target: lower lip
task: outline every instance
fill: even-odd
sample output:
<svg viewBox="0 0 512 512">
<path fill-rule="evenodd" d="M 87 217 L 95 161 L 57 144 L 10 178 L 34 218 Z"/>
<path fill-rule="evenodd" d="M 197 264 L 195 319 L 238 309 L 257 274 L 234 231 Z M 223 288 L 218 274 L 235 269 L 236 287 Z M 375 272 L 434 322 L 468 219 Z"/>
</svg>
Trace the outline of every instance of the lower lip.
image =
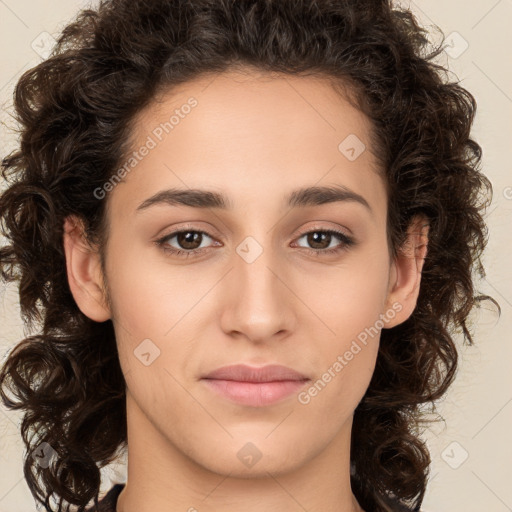
<svg viewBox="0 0 512 512">
<path fill-rule="evenodd" d="M 308 380 L 296 381 L 279 381 L 259 383 L 212 379 L 202 379 L 211 389 L 236 403 L 256 407 L 260 407 L 272 404 L 281 400 L 297 392 L 304 387 Z"/>
</svg>

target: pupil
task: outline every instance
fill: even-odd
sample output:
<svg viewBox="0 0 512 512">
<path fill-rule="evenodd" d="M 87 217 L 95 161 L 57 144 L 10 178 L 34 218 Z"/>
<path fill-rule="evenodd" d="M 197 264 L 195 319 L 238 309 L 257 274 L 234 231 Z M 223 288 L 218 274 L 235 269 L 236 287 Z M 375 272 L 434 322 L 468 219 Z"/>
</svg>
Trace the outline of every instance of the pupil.
<svg viewBox="0 0 512 512">
<path fill-rule="evenodd" d="M 186 249 L 195 249 L 200 246 L 200 242 L 201 234 L 196 232 L 183 232 L 178 235 L 178 241 L 181 246 Z M 199 243 L 197 243 L 197 239 L 199 239 Z"/>
<path fill-rule="evenodd" d="M 321 239 L 326 237 L 330 237 L 330 234 L 326 233 L 322 233 L 314 232 L 308 236 L 309 240 L 308 241 L 312 247 L 317 248 L 322 248 L 322 241 Z M 320 242 L 317 240 L 320 239 Z"/>
</svg>

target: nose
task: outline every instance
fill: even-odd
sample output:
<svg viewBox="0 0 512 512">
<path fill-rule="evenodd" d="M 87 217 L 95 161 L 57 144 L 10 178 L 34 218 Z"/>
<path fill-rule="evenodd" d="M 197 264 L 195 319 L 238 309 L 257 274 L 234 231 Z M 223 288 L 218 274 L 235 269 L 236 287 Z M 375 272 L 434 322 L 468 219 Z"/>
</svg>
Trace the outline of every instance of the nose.
<svg viewBox="0 0 512 512">
<path fill-rule="evenodd" d="M 296 319 L 297 299 L 293 292 L 293 277 L 284 264 L 280 262 L 277 254 L 270 248 L 269 244 L 264 247 L 255 238 L 249 237 L 238 245 L 232 259 L 233 267 L 223 285 L 223 310 L 221 316 L 221 326 L 224 331 L 232 336 L 245 337 L 255 343 L 263 343 L 279 337 L 281 339 L 293 331 Z"/>
</svg>

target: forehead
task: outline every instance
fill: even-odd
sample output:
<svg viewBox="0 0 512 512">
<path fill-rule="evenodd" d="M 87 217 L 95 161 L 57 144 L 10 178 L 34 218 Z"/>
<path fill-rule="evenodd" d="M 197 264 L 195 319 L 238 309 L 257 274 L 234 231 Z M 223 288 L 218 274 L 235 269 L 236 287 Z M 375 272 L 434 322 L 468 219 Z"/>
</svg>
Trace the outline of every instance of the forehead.
<svg viewBox="0 0 512 512">
<path fill-rule="evenodd" d="M 377 162 L 370 141 L 371 121 L 336 91 L 327 79 L 318 77 L 296 76 L 275 73 L 232 70 L 221 74 L 208 74 L 158 94 L 150 105 L 135 118 L 132 125 L 131 150 L 138 151 L 145 146 L 149 148 L 133 167 L 128 166 L 123 185 L 110 192 L 112 205 L 122 215 L 130 215 L 145 198 L 163 188 L 196 188 L 216 190 L 232 197 L 235 207 L 247 206 L 247 201 L 258 197 L 260 204 L 281 200 L 287 192 L 300 186 L 342 184 L 364 195 L 376 208 L 385 207 L 384 185 L 378 174 Z"/>
</svg>

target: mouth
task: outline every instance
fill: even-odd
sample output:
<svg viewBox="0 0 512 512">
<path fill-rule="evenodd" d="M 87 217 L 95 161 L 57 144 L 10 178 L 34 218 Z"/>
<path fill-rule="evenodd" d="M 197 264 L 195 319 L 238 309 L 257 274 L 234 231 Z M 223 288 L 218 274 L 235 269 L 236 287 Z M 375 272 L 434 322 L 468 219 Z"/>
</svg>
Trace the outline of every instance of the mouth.
<svg viewBox="0 0 512 512">
<path fill-rule="evenodd" d="M 303 381 L 281 381 L 260 383 L 210 379 L 202 379 L 210 389 L 235 403 L 255 407 L 267 406 L 282 400 L 287 397 L 300 391 L 309 380 Z"/>
<path fill-rule="evenodd" d="M 270 405 L 280 401 L 299 391 L 310 381 L 308 377 L 290 368 L 278 365 L 269 365 L 258 368 L 242 365 L 235 365 L 220 368 L 210 373 L 201 379 L 210 390 L 237 404 L 258 407 Z"/>
</svg>

